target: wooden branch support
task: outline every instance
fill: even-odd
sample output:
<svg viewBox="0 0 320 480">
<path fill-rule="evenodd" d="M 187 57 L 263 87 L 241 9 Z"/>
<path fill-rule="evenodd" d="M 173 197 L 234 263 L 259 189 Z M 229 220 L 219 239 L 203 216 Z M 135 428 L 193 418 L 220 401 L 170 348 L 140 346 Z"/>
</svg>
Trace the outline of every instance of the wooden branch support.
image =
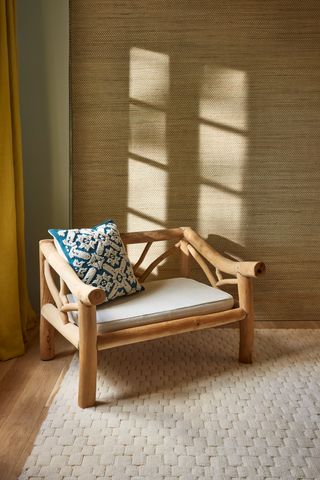
<svg viewBox="0 0 320 480">
<path fill-rule="evenodd" d="M 41 311 L 40 322 L 40 358 L 43 360 L 51 360 L 55 355 L 55 351 L 54 338 L 55 330 L 51 324 L 46 320 Z M 40 277 L 40 309 L 44 304 L 51 303 L 54 301 L 46 282 L 44 271 L 45 258 L 40 248 L 39 250 Z"/>
<path fill-rule="evenodd" d="M 54 305 L 50 304 L 45 304 L 41 310 L 41 314 L 46 320 L 52 326 L 58 331 L 71 343 L 78 349 L 79 347 L 79 330 L 78 326 L 71 323 L 64 324 L 61 320 L 59 313 L 60 313 L 58 309 Z"/>
<path fill-rule="evenodd" d="M 76 303 L 65 303 L 60 309 L 60 311 L 65 312 L 79 311 L 78 310 L 78 304 Z"/>
<path fill-rule="evenodd" d="M 246 312 L 241 308 L 235 309 L 208 315 L 196 316 L 145 325 L 121 330 L 98 335 L 97 345 L 99 350 L 111 348 L 123 345 L 135 343 L 192 331 L 224 325 L 240 321 L 246 317 Z"/>
<path fill-rule="evenodd" d="M 265 266 L 263 262 L 237 262 L 222 256 L 219 252 L 214 249 L 199 235 L 189 227 L 183 227 L 184 237 L 205 259 L 219 270 L 221 271 L 235 276 L 239 273 L 244 276 L 251 277 L 257 277 L 265 272 Z"/>
<path fill-rule="evenodd" d="M 223 279 L 223 278 L 216 283 L 216 287 L 223 286 L 221 285 L 226 285 L 230 284 L 230 285 L 234 284 L 238 284 L 238 280 L 235 278 L 227 278 Z"/>
<path fill-rule="evenodd" d="M 219 282 L 223 281 L 223 277 L 219 269 L 217 268 L 216 267 L 215 272 Z"/>
<path fill-rule="evenodd" d="M 239 361 L 243 363 L 251 363 L 252 361 L 253 348 L 254 332 L 254 319 L 253 298 L 252 279 L 238 274 L 238 282 L 239 302 L 240 306 L 247 314 L 245 319 L 239 324 L 240 332 Z"/>
<path fill-rule="evenodd" d="M 60 295 L 65 297 L 69 292 L 68 288 L 66 284 L 62 278 L 60 276 Z"/>
<path fill-rule="evenodd" d="M 142 284 L 150 274 L 158 264 L 159 264 L 165 259 L 171 255 L 178 252 L 178 246 L 180 245 L 174 245 L 167 250 L 154 260 L 143 273 L 144 274 L 140 275 L 139 280 L 140 280 Z"/>
<path fill-rule="evenodd" d="M 72 294 L 88 306 L 100 304 L 104 302 L 106 298 L 105 292 L 99 288 L 87 285 L 80 279 L 72 268 L 62 256 L 57 252 L 53 242 L 49 240 L 42 240 L 40 243 L 40 248 L 50 265 L 64 281 Z"/>
<path fill-rule="evenodd" d="M 61 308 L 63 305 L 63 301 L 61 293 L 59 292 L 52 275 L 52 271 L 50 266 L 47 260 L 45 260 L 44 267 L 44 273 L 47 286 L 57 307 L 58 307 L 60 317 L 63 324 L 67 324 L 68 322 L 68 316 L 62 310 L 61 312 Z M 67 297 L 66 300 L 67 302 Z"/>
<path fill-rule="evenodd" d="M 146 256 L 153 242 L 148 242 L 143 250 L 143 251 L 141 255 L 136 263 L 133 268 L 135 275 L 139 267 L 142 263 Z"/>
<path fill-rule="evenodd" d="M 183 239 L 181 240 L 180 241 L 180 271 L 182 276 L 188 278 L 190 275 L 190 253 L 188 249 L 188 243 Z"/>
<path fill-rule="evenodd" d="M 210 283 L 212 287 L 216 287 L 216 280 L 213 275 L 210 269 L 200 254 L 196 251 L 192 245 L 188 244 L 188 249 L 191 254 L 195 260 L 199 265 L 205 274 Z"/>
<path fill-rule="evenodd" d="M 59 295 L 59 292 L 55 283 L 53 279 L 51 268 L 47 260 L 45 260 L 44 265 L 44 273 L 46 284 L 57 307 L 60 309 L 62 305 L 62 301 Z"/>
<path fill-rule="evenodd" d="M 57 330 L 79 350 L 79 383 L 78 404 L 83 408 L 94 406 L 96 397 L 97 351 L 159 338 L 186 332 L 205 329 L 239 322 L 240 333 L 239 358 L 241 362 L 250 363 L 252 359 L 254 324 L 252 278 L 264 273 L 265 265 L 261 262 L 244 262 L 224 257 L 189 227 L 121 234 L 124 245 L 147 243 L 133 269 L 136 273 L 146 257 L 153 242 L 174 240 L 175 244 L 150 263 L 150 264 L 140 276 L 141 283 L 147 278 L 157 265 L 174 253 L 180 252 L 180 261 L 181 275 L 188 277 L 190 273 L 190 260 L 192 256 L 202 269 L 213 288 L 228 284 L 238 284 L 239 305 L 229 310 L 210 314 L 182 318 L 109 332 L 97 335 L 96 306 L 104 302 L 106 297 L 102 289 L 89 286 L 83 283 L 65 259 L 60 256 L 51 240 L 40 241 L 40 280 L 41 294 L 40 353 L 42 359 L 47 360 L 54 357 L 54 330 Z M 68 312 L 78 311 L 78 326 L 68 321 Z M 60 289 L 58 290 L 52 275 L 52 269 L 60 276 Z M 68 302 L 68 291 L 77 299 L 78 303 Z M 221 271 L 234 277 L 232 278 L 223 278 Z M 217 281 L 211 269 L 210 265 L 216 269 Z"/>
</svg>

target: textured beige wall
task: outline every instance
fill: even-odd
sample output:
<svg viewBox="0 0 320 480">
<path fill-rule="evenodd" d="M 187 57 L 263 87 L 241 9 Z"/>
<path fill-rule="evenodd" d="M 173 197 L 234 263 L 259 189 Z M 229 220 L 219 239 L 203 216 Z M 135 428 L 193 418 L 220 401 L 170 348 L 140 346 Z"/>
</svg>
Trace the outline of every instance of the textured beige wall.
<svg viewBox="0 0 320 480">
<path fill-rule="evenodd" d="M 268 265 L 268 275 L 256 282 L 257 318 L 261 320 L 318 320 L 320 308 L 319 255 L 320 224 L 319 220 L 320 82 L 320 3 L 316 1 L 277 1 L 244 0 L 240 2 L 184 0 L 173 2 L 157 0 L 125 0 L 108 2 L 71 0 L 73 143 L 73 225 L 89 225 L 109 217 L 114 218 L 122 228 L 131 230 L 183 225 L 192 225 L 219 248 L 249 259 L 263 259 Z"/>
<path fill-rule="evenodd" d="M 32 302 L 38 309 L 38 243 L 39 239 L 48 237 L 47 229 L 51 227 L 68 226 L 69 222 L 69 86 L 68 82 L 69 46 L 69 0 L 17 0 L 17 28 L 19 52 L 21 111 L 23 146 L 25 192 L 26 246 L 29 290 Z"/>
</svg>

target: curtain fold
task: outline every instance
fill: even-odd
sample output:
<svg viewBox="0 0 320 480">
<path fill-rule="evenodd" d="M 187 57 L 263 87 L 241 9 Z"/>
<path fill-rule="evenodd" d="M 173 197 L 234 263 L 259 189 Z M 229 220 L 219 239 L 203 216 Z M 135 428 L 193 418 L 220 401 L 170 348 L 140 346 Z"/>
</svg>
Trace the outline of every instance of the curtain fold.
<svg viewBox="0 0 320 480">
<path fill-rule="evenodd" d="M 35 316 L 29 301 L 26 279 L 24 233 L 23 169 L 19 107 L 19 98 L 17 58 L 15 0 L 0 0 L 0 256 L 1 260 L 0 269 L 0 359 L 5 360 L 23 354 L 27 327 L 32 326 Z"/>
</svg>

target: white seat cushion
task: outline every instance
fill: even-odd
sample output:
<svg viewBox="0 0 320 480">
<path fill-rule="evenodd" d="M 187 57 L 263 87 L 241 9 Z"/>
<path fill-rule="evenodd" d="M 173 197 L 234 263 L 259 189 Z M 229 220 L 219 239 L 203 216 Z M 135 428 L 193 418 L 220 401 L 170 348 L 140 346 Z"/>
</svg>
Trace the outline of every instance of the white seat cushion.
<svg viewBox="0 0 320 480">
<path fill-rule="evenodd" d="M 228 310 L 232 308 L 234 304 L 234 300 L 231 295 L 217 288 L 213 288 L 192 279 L 184 278 L 175 278 L 169 279 L 152 281 L 144 284 L 145 291 L 126 297 L 119 298 L 101 305 L 97 307 L 97 329 L 99 333 L 103 333 L 122 329 L 137 326 L 196 315 L 200 315 L 218 312 Z M 77 323 L 77 313 L 72 313 L 73 320 Z M 71 302 L 75 301 L 72 295 L 68 295 L 69 301 Z"/>
</svg>

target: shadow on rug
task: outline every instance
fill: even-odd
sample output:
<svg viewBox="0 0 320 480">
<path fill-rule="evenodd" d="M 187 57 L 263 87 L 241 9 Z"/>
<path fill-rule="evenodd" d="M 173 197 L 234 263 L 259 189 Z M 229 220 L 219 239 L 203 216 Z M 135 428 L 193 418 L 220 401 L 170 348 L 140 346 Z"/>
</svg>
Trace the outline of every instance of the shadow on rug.
<svg viewBox="0 0 320 480">
<path fill-rule="evenodd" d="M 97 407 L 84 410 L 77 408 L 78 356 L 75 356 L 36 439 L 34 448 L 19 478 L 55 480 L 149 479 L 188 480 L 208 478 L 218 480 L 241 479 L 320 479 L 320 330 L 256 330 L 255 356 L 253 365 L 240 365 L 237 360 L 238 332 L 233 329 L 212 329 L 114 349 L 99 353 Z"/>
</svg>

